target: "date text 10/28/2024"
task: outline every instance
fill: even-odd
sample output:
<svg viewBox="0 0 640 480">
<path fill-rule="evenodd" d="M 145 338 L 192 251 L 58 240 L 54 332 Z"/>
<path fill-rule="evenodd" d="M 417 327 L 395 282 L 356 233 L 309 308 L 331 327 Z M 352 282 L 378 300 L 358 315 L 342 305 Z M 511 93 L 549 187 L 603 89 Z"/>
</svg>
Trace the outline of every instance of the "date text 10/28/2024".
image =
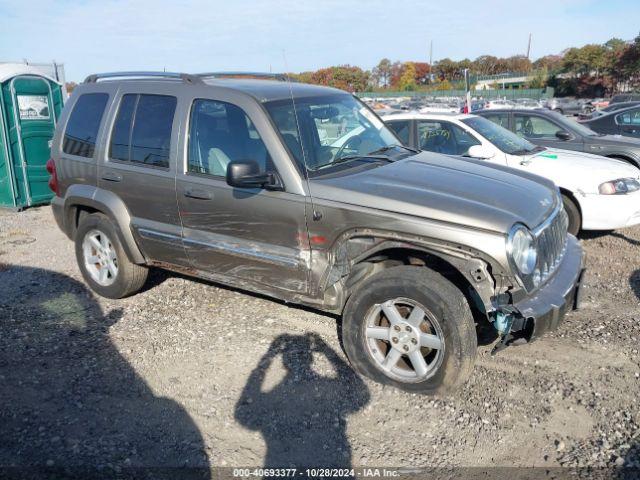
<svg viewBox="0 0 640 480">
<path fill-rule="evenodd" d="M 297 469 L 295 468 L 233 468 L 233 477 L 239 478 L 250 477 L 274 477 L 293 478 L 297 477 L 314 478 L 348 477 L 369 478 L 390 478 L 399 477 L 401 473 L 397 470 L 382 468 L 314 468 Z"/>
</svg>

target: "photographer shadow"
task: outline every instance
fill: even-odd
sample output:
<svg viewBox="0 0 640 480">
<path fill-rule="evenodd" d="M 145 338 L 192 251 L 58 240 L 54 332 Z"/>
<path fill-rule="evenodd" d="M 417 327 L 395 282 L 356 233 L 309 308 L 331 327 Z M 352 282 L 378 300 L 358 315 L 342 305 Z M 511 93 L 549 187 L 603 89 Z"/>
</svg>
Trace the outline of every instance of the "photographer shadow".
<svg viewBox="0 0 640 480">
<path fill-rule="evenodd" d="M 265 468 L 310 467 L 320 467 L 351 468 L 351 449 L 347 436 L 347 416 L 363 408 L 368 402 L 370 397 L 368 389 L 359 376 L 317 335 L 285 335 L 277 337 L 251 374 L 236 406 L 235 417 L 238 422 L 247 428 L 261 432 L 266 444 Z M 281 354 L 285 372 L 282 380 L 270 390 L 264 391 L 267 373 L 275 358 Z M 313 368 L 315 354 L 324 356 L 334 371 L 334 375 L 330 376 L 317 373 Z"/>
<path fill-rule="evenodd" d="M 122 316 L 121 310 L 113 310 L 105 315 L 100 306 L 83 284 L 65 275 L 43 269 L 0 264 L 0 423 L 0 465 L 8 475 L 12 468 L 21 479 L 26 472 L 38 472 L 49 478 L 106 478 L 116 476 L 116 472 L 127 472 L 141 476 L 153 472 L 153 478 L 210 478 L 210 470 L 204 442 L 199 430 L 185 409 L 174 400 L 157 396 L 122 355 L 107 332 Z"/>
</svg>

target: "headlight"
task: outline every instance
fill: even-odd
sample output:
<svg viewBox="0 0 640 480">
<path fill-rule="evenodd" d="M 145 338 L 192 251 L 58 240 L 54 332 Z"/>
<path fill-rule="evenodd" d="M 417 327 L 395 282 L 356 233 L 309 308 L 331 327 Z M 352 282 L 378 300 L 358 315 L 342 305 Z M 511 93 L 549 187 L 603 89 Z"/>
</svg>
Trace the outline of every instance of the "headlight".
<svg viewBox="0 0 640 480">
<path fill-rule="evenodd" d="M 513 264 L 521 275 L 529 275 L 534 271 L 537 260 L 537 253 L 535 244 L 535 240 L 529 229 L 522 225 L 516 224 L 510 231 L 507 241 L 507 253 Z"/>
<path fill-rule="evenodd" d="M 599 193 L 604 195 L 623 194 L 629 193 L 640 189 L 640 182 L 633 178 L 624 178 L 602 183 L 599 187 Z"/>
</svg>

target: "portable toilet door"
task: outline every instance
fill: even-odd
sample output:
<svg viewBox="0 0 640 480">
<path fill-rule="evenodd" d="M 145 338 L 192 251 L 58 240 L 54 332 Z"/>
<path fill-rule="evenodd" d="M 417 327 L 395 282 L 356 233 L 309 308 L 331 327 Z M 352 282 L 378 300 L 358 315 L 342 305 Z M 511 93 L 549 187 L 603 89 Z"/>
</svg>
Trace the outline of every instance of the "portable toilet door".
<svg viewBox="0 0 640 480">
<path fill-rule="evenodd" d="M 2 130 L 0 137 L 0 205 L 21 209 L 30 206 L 49 203 L 53 195 L 48 186 L 49 176 L 45 165 L 50 156 L 51 141 L 63 104 L 62 86 L 54 79 L 35 73 L 22 71 L 12 75 L 0 76 L 0 113 Z"/>
</svg>

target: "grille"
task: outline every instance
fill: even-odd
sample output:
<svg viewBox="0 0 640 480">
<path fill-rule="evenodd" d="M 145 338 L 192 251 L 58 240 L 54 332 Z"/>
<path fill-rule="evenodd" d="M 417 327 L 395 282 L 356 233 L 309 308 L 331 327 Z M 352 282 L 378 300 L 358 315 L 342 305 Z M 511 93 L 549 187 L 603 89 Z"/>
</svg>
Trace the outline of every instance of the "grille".
<svg viewBox="0 0 640 480">
<path fill-rule="evenodd" d="M 538 258 L 536 267 L 539 269 L 541 277 L 540 284 L 542 284 L 555 270 L 561 262 L 566 249 L 567 241 L 568 218 L 564 209 L 559 209 L 555 215 L 546 221 L 534 231 L 537 240 L 538 250 Z"/>
</svg>

